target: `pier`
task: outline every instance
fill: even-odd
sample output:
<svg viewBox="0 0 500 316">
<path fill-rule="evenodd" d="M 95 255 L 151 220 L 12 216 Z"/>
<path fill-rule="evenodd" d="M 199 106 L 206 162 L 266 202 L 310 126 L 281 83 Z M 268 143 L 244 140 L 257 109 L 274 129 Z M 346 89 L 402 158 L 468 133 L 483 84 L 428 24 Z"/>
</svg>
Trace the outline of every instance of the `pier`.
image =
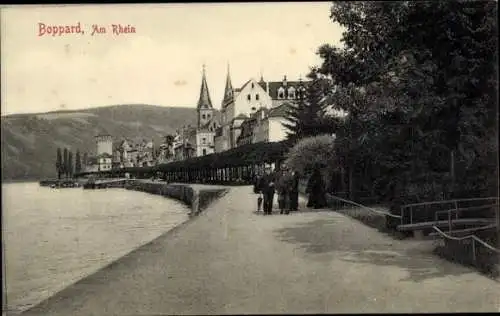
<svg viewBox="0 0 500 316">
<path fill-rule="evenodd" d="M 211 204 L 198 216 L 92 275 L 69 287 L 28 311 L 23 315 L 82 315 L 209 314 L 295 313 L 432 312 L 499 312 L 500 283 L 479 274 L 471 269 L 442 259 L 432 254 L 433 242 L 428 240 L 397 240 L 346 215 L 326 210 L 310 210 L 305 207 L 305 200 L 301 198 L 299 212 L 288 215 L 261 216 L 256 213 L 256 197 L 250 186 L 226 187 L 228 192 Z M 194 184 L 188 186 L 195 190 L 216 189 L 221 187 Z"/>
<path fill-rule="evenodd" d="M 40 186 L 48 187 L 61 188 L 71 188 L 80 187 L 81 183 L 81 180 L 75 179 L 47 179 L 45 180 L 41 180 L 39 183 Z"/>
</svg>

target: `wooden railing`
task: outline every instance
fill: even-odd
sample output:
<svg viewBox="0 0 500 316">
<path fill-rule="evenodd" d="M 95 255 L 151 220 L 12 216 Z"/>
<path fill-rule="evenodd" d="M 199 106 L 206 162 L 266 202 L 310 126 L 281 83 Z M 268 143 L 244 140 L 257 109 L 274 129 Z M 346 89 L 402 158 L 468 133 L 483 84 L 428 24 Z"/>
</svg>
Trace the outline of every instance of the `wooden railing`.
<svg viewBox="0 0 500 316">
<path fill-rule="evenodd" d="M 388 216 L 394 218 L 399 219 L 402 217 L 401 216 L 393 214 L 392 213 L 374 209 L 361 204 L 350 200 L 344 199 L 334 195 L 328 194 L 328 197 L 335 200 L 346 204 L 355 206 L 369 211 L 380 215 Z"/>
<path fill-rule="evenodd" d="M 473 264 L 473 265 L 482 269 L 490 270 L 490 273 L 498 274 L 498 257 L 500 254 L 500 250 L 489 244 L 475 235 L 470 235 L 461 237 L 457 237 L 447 234 L 434 225 L 433 228 L 443 240 L 450 242 L 455 242 L 460 245 L 460 249 L 456 253 L 453 260 L 463 260 L 468 261 Z M 467 260 L 467 258 L 455 258 L 461 256 L 466 252 L 464 249 L 470 241 L 471 247 L 471 261 Z M 489 253 L 484 256 L 485 252 L 478 251 L 478 247 L 484 247 Z M 496 228 L 498 231 L 498 226 L 492 224 L 490 228 Z"/>
<path fill-rule="evenodd" d="M 486 198 L 479 198 L 457 199 L 441 201 L 437 201 L 417 203 L 409 204 L 401 206 L 401 224 L 411 224 L 415 223 L 414 218 L 415 213 L 416 214 L 420 212 L 418 222 L 432 221 L 436 220 L 436 214 L 446 212 L 448 211 L 450 223 L 452 220 L 451 211 L 456 212 L 455 217 L 458 218 L 458 214 L 462 211 L 474 208 L 481 209 L 485 209 L 488 207 L 498 206 L 499 197 L 488 197 Z M 470 207 L 460 207 L 459 204 L 464 203 L 486 202 L 489 201 L 494 201 L 494 204 L 490 203 L 487 205 L 482 205 Z M 440 209 L 440 206 L 450 205 L 451 208 L 444 210 Z M 404 220 L 409 220 L 409 223 L 405 223 Z M 437 205 L 438 209 L 432 209 Z M 426 213 L 423 215 L 420 213 Z M 430 213 L 434 213 L 431 216 Z M 498 220 L 498 214 L 497 216 L 497 222 Z"/>
<path fill-rule="evenodd" d="M 459 219 L 459 215 L 464 212 L 476 211 L 493 207 L 498 207 L 498 203 L 496 204 L 487 204 L 487 205 L 468 207 L 460 208 L 459 209 L 457 204 L 456 203 L 455 208 L 441 211 L 436 211 L 435 214 L 435 222 L 438 222 L 440 213 L 441 214 L 447 214 L 448 226 L 448 231 L 451 232 L 452 230 L 452 224 L 454 219 L 457 220 Z M 454 212 L 454 217 L 453 215 Z"/>
</svg>

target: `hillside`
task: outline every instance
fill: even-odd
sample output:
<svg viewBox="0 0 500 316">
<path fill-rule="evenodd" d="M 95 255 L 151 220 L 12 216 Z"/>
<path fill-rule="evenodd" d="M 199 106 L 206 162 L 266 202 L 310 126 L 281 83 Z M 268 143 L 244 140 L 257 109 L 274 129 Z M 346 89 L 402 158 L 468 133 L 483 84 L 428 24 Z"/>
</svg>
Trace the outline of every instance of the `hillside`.
<svg viewBox="0 0 500 316">
<path fill-rule="evenodd" d="M 55 160 L 57 147 L 66 147 L 74 152 L 79 149 L 82 154 L 86 151 L 90 154 L 95 152 L 96 148 L 94 136 L 99 133 L 108 133 L 117 139 L 125 137 L 133 139 L 152 138 L 158 144 L 166 134 L 174 134 L 176 129 L 188 124 L 196 125 L 196 113 L 195 108 L 180 107 L 164 107 L 149 105 L 117 105 L 83 110 L 11 115 L 2 117 L 1 129 L 2 145 L 2 180 L 14 180 L 47 178 L 55 176 Z"/>
</svg>

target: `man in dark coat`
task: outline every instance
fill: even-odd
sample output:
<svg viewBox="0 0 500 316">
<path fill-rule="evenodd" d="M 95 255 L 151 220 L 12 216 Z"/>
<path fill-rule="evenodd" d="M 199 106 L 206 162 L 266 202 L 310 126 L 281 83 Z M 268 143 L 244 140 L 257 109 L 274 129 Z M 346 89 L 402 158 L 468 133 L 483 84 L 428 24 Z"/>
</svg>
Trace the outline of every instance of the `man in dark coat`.
<svg viewBox="0 0 500 316">
<path fill-rule="evenodd" d="M 278 196 L 278 203 L 280 211 L 280 214 L 289 214 L 290 206 L 289 202 L 290 200 L 289 195 L 291 188 L 291 175 L 286 165 L 282 165 L 281 169 L 277 177 L 276 189 Z"/>
<path fill-rule="evenodd" d="M 291 182 L 291 186 L 289 194 L 289 200 L 290 210 L 292 211 L 296 211 L 298 210 L 299 190 L 299 184 L 300 176 L 298 172 L 294 171 L 292 173 Z"/>
<path fill-rule="evenodd" d="M 323 208 L 327 206 L 326 199 L 325 184 L 322 176 L 319 167 L 316 167 L 313 172 L 308 182 L 306 191 L 309 195 L 309 199 L 306 207 L 312 207 L 316 209 Z"/>
<path fill-rule="evenodd" d="M 257 199 L 257 210 L 259 213 L 262 207 L 263 201 L 262 193 L 260 187 L 260 183 L 262 176 L 259 174 L 255 174 L 253 178 L 253 191 L 254 193 L 259 195 Z"/>
<path fill-rule="evenodd" d="M 263 205 L 264 215 L 268 215 L 272 213 L 272 209 L 275 191 L 275 175 L 271 172 L 271 168 L 265 168 L 265 174 L 261 178 L 259 182 L 258 188 L 261 193 L 262 191 L 263 197 Z"/>
</svg>

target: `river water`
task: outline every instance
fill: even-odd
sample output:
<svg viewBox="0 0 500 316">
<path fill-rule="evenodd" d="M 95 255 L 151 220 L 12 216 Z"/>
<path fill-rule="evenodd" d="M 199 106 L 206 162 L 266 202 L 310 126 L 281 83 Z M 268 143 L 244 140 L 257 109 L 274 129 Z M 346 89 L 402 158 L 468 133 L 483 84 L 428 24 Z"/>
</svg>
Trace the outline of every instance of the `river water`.
<svg viewBox="0 0 500 316">
<path fill-rule="evenodd" d="M 4 272 L 4 297 L 9 315 L 22 311 L 36 304 L 75 282 L 105 266 L 140 246 L 145 244 L 188 219 L 188 208 L 178 201 L 155 195 L 121 189 L 85 190 L 80 188 L 54 189 L 39 186 L 38 183 L 2 184 L 2 221 Z"/>
</svg>

